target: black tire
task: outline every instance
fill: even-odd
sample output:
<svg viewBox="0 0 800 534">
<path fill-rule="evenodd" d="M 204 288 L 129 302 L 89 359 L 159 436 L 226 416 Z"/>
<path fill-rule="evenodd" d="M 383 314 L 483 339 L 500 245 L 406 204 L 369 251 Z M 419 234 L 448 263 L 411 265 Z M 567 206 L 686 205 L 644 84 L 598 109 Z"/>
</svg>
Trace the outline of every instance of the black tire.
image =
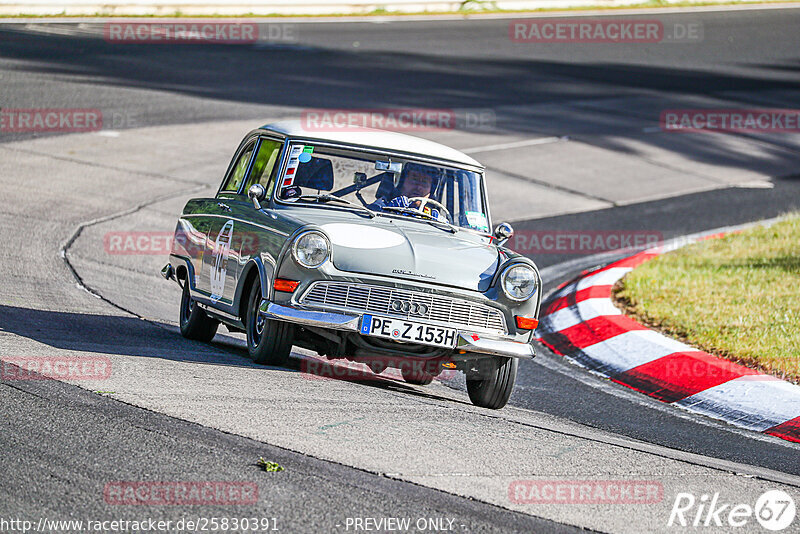
<svg viewBox="0 0 800 534">
<path fill-rule="evenodd" d="M 183 337 L 194 340 L 208 342 L 212 340 L 216 333 L 219 325 L 219 322 L 209 317 L 192 299 L 189 290 L 189 282 L 185 279 L 180 307 L 180 330 Z"/>
<path fill-rule="evenodd" d="M 255 363 L 266 365 L 279 366 L 285 364 L 291 351 L 294 331 L 292 324 L 286 322 L 267 319 L 259 315 L 258 311 L 262 300 L 260 279 L 256 278 L 250 292 L 245 325 L 247 338 L 248 352 Z"/>
<path fill-rule="evenodd" d="M 495 366 L 484 379 L 472 380 L 466 380 L 467 389 L 471 402 L 477 406 L 492 409 L 499 409 L 505 406 L 514 388 L 518 367 L 518 360 L 514 358 L 495 357 Z"/>
</svg>

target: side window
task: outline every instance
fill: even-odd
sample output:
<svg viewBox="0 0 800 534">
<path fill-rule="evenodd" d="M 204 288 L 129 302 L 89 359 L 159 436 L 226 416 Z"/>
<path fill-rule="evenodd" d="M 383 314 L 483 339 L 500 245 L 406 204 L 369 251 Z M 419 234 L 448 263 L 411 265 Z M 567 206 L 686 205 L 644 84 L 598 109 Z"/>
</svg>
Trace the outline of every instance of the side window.
<svg viewBox="0 0 800 534">
<path fill-rule="evenodd" d="M 245 191 L 254 184 L 261 184 L 269 193 L 271 185 L 271 181 L 283 144 L 282 142 L 268 139 L 262 139 L 250 174 L 246 184 Z"/>
<path fill-rule="evenodd" d="M 255 143 L 250 143 L 240 155 L 234 166 L 228 179 L 222 191 L 229 192 L 237 192 L 243 180 L 254 149 Z"/>
</svg>

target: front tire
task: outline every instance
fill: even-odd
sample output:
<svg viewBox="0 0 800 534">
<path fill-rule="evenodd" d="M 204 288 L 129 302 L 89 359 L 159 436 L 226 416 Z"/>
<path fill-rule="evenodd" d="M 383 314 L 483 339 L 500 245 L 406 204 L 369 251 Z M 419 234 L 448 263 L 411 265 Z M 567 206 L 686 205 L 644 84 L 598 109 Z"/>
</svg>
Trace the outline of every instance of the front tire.
<svg viewBox="0 0 800 534">
<path fill-rule="evenodd" d="M 189 289 L 189 280 L 184 280 L 182 297 L 180 307 L 180 330 L 183 337 L 194 340 L 208 342 L 214 337 L 219 326 L 219 322 L 209 317 L 197 304 L 191 297 Z"/>
<path fill-rule="evenodd" d="M 518 362 L 516 358 L 494 357 L 495 364 L 484 378 L 475 380 L 466 379 L 466 384 L 469 397 L 473 404 L 477 406 L 492 409 L 499 409 L 505 406 L 514 388 L 518 367 Z"/>
<path fill-rule="evenodd" d="M 257 278 L 251 289 L 246 322 L 246 330 L 248 350 L 249 354 L 255 363 L 265 365 L 279 366 L 286 363 L 292 347 L 293 333 L 293 325 L 286 322 L 268 319 L 260 314 L 259 310 L 262 300 L 260 279 Z"/>
</svg>

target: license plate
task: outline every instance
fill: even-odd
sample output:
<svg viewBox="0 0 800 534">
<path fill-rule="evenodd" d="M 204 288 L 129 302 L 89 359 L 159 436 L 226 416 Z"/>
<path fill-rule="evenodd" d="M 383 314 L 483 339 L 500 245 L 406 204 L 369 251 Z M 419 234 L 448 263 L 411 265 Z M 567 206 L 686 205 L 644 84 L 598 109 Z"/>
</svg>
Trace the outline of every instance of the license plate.
<svg viewBox="0 0 800 534">
<path fill-rule="evenodd" d="M 400 341 L 451 348 L 456 346 L 457 330 L 455 329 L 423 324 L 405 320 L 380 317 L 364 314 L 362 318 L 360 333 L 366 335 L 370 335 Z"/>
</svg>

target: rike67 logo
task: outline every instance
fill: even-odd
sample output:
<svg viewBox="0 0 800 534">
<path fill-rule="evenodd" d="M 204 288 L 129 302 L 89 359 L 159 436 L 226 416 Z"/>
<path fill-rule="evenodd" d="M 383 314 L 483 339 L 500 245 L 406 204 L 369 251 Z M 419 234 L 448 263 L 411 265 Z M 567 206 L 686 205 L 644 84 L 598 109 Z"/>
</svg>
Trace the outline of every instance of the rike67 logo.
<svg viewBox="0 0 800 534">
<path fill-rule="evenodd" d="M 765 529 L 771 531 L 781 531 L 792 525 L 796 514 L 795 502 L 789 494 L 780 490 L 769 490 L 757 498 L 754 507 L 746 503 L 737 503 L 725 502 L 718 493 L 702 495 L 698 498 L 690 493 L 677 493 L 668 522 L 668 526 L 697 527 L 744 527 L 749 532 L 756 532 L 753 518 Z"/>
</svg>

